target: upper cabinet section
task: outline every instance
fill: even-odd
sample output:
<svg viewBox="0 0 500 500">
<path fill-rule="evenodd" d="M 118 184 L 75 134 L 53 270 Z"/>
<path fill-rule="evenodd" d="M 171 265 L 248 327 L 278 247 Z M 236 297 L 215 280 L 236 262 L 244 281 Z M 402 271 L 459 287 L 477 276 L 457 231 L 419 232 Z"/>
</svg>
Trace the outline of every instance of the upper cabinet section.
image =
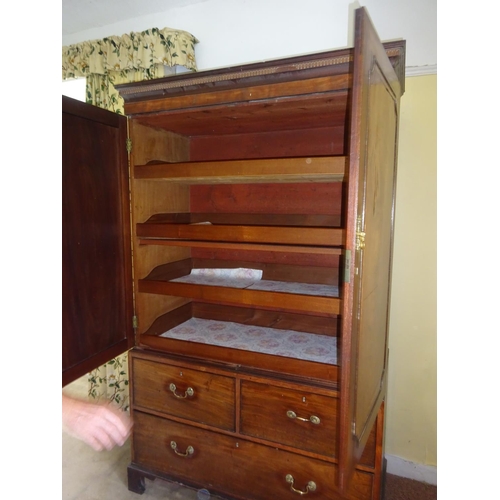
<svg viewBox="0 0 500 500">
<path fill-rule="evenodd" d="M 330 156 L 347 154 L 350 89 L 352 85 L 353 49 L 345 49 L 304 56 L 277 60 L 231 68 L 179 75 L 156 80 L 117 86 L 124 101 L 127 115 L 133 116 L 135 127 L 145 126 L 169 132 L 171 143 L 165 148 L 169 153 L 157 152 L 147 145 L 143 158 L 135 151 L 135 165 L 157 162 L 187 162 L 225 160 Z M 388 43 L 384 47 L 403 85 L 405 41 Z M 165 136 L 163 132 L 161 141 L 165 146 Z"/>
<path fill-rule="evenodd" d="M 372 115 L 372 105 L 355 114 L 353 104 L 358 93 L 357 68 L 362 57 L 351 48 L 117 86 L 125 101 L 125 112 L 129 117 L 131 196 L 137 324 L 136 337 L 139 345 L 177 354 L 311 379 L 338 386 L 337 367 L 342 366 L 342 346 L 347 345 L 353 316 L 352 272 L 359 256 L 348 239 L 356 229 L 356 219 L 349 203 L 364 181 L 357 175 L 352 145 L 360 142 L 352 135 L 355 125 Z M 246 327 L 273 329 L 273 336 L 282 338 L 285 330 L 301 334 L 300 338 L 330 346 L 331 358 L 311 359 L 300 348 L 262 353 L 253 343 L 250 350 L 245 343 L 219 345 L 207 332 L 186 339 L 177 337 L 177 328 L 193 319 L 233 321 L 237 325 L 223 326 L 236 331 L 240 340 Z M 403 81 L 405 41 L 377 45 L 392 78 Z M 249 283 L 240 270 L 256 272 Z M 395 138 L 390 136 L 387 147 L 394 149 Z"/>
</svg>

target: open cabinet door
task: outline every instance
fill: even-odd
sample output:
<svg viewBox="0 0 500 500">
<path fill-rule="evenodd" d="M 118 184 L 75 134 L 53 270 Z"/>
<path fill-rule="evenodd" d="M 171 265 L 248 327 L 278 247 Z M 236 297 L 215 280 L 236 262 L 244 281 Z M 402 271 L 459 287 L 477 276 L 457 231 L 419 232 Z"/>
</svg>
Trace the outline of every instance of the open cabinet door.
<svg viewBox="0 0 500 500">
<path fill-rule="evenodd" d="M 401 89 L 399 81 L 365 9 L 356 10 L 350 153 L 346 248 L 346 260 L 351 264 L 346 266 L 342 348 L 341 391 L 340 488 L 347 492 L 351 473 L 360 458 L 381 404 L 385 397 L 388 356 L 387 339 L 389 311 L 397 148 L 397 130 Z"/>
<path fill-rule="evenodd" d="M 62 387 L 130 348 L 133 343 L 133 309 L 129 185 L 127 154 L 126 150 L 127 122 L 125 117 L 64 96 L 62 100 L 62 351 Z"/>
</svg>

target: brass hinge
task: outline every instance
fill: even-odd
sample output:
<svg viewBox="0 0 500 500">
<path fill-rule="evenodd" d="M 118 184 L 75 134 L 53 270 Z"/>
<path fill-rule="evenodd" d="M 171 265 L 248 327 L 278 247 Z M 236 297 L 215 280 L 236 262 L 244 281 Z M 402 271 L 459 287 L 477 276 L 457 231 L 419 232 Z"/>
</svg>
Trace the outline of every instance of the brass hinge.
<svg viewBox="0 0 500 500">
<path fill-rule="evenodd" d="M 361 232 L 362 224 L 362 220 L 361 216 L 358 216 L 357 220 L 356 233 L 356 252 L 365 248 L 365 239 L 366 233 L 362 231 Z"/>
<path fill-rule="evenodd" d="M 132 147 L 132 140 L 129 138 L 127 138 L 126 141 L 126 149 L 128 153 L 131 153 Z"/>
<path fill-rule="evenodd" d="M 135 314 L 133 317 L 133 328 L 136 329 L 138 328 L 138 322 L 137 317 Z"/>
<path fill-rule="evenodd" d="M 351 425 L 351 431 L 354 436 L 356 433 L 356 422 L 352 422 Z"/>
</svg>

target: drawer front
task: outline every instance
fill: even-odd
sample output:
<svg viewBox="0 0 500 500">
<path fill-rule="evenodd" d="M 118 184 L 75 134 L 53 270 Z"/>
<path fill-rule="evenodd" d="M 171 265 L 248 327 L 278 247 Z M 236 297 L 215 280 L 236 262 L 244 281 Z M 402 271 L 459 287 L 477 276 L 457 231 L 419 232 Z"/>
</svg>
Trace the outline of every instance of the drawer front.
<svg viewBox="0 0 500 500">
<path fill-rule="evenodd" d="M 133 358 L 132 370 L 133 384 L 133 406 L 153 410 L 228 430 L 234 430 L 235 422 L 235 382 L 232 378 L 141 359 Z"/>
<path fill-rule="evenodd" d="M 311 394 L 306 391 L 290 390 L 275 386 L 247 381 L 242 381 L 241 392 L 241 433 L 276 442 L 333 457 L 337 455 L 336 445 L 337 427 L 337 410 L 338 402 L 337 398 Z"/>
<path fill-rule="evenodd" d="M 292 500 L 300 497 L 307 492 L 308 497 L 320 500 L 342 500 L 335 487 L 337 479 L 337 467 L 332 464 L 269 447 L 171 421 L 139 412 L 135 412 L 134 423 L 133 463 L 182 482 L 195 483 L 212 491 L 243 499 L 264 500 Z M 355 470 L 350 500 L 371 500 L 372 495 L 373 475 Z"/>
</svg>

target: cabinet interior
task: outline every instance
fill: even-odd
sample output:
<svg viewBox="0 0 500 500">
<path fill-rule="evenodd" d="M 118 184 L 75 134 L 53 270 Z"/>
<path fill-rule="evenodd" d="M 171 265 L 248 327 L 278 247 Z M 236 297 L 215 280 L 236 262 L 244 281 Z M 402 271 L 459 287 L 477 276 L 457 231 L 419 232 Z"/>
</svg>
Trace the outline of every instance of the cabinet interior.
<svg viewBox="0 0 500 500">
<path fill-rule="evenodd" d="M 308 80 L 294 82 L 293 95 L 261 97 L 255 100 L 241 89 L 221 97 L 214 91 L 214 105 L 205 95 L 204 105 L 175 107 L 175 101 L 167 111 L 137 114 L 130 125 L 134 142 L 131 155 L 136 311 L 141 344 L 180 354 L 293 375 L 310 377 L 336 382 L 340 357 L 338 350 L 341 331 L 343 248 L 345 241 L 345 184 L 347 169 L 346 112 L 349 93 L 345 79 L 322 78 L 323 86 Z M 311 94 L 306 91 L 312 85 L 323 90 Z M 228 331 L 222 322 L 232 323 Z M 235 324 L 240 326 L 237 336 Z"/>
</svg>

